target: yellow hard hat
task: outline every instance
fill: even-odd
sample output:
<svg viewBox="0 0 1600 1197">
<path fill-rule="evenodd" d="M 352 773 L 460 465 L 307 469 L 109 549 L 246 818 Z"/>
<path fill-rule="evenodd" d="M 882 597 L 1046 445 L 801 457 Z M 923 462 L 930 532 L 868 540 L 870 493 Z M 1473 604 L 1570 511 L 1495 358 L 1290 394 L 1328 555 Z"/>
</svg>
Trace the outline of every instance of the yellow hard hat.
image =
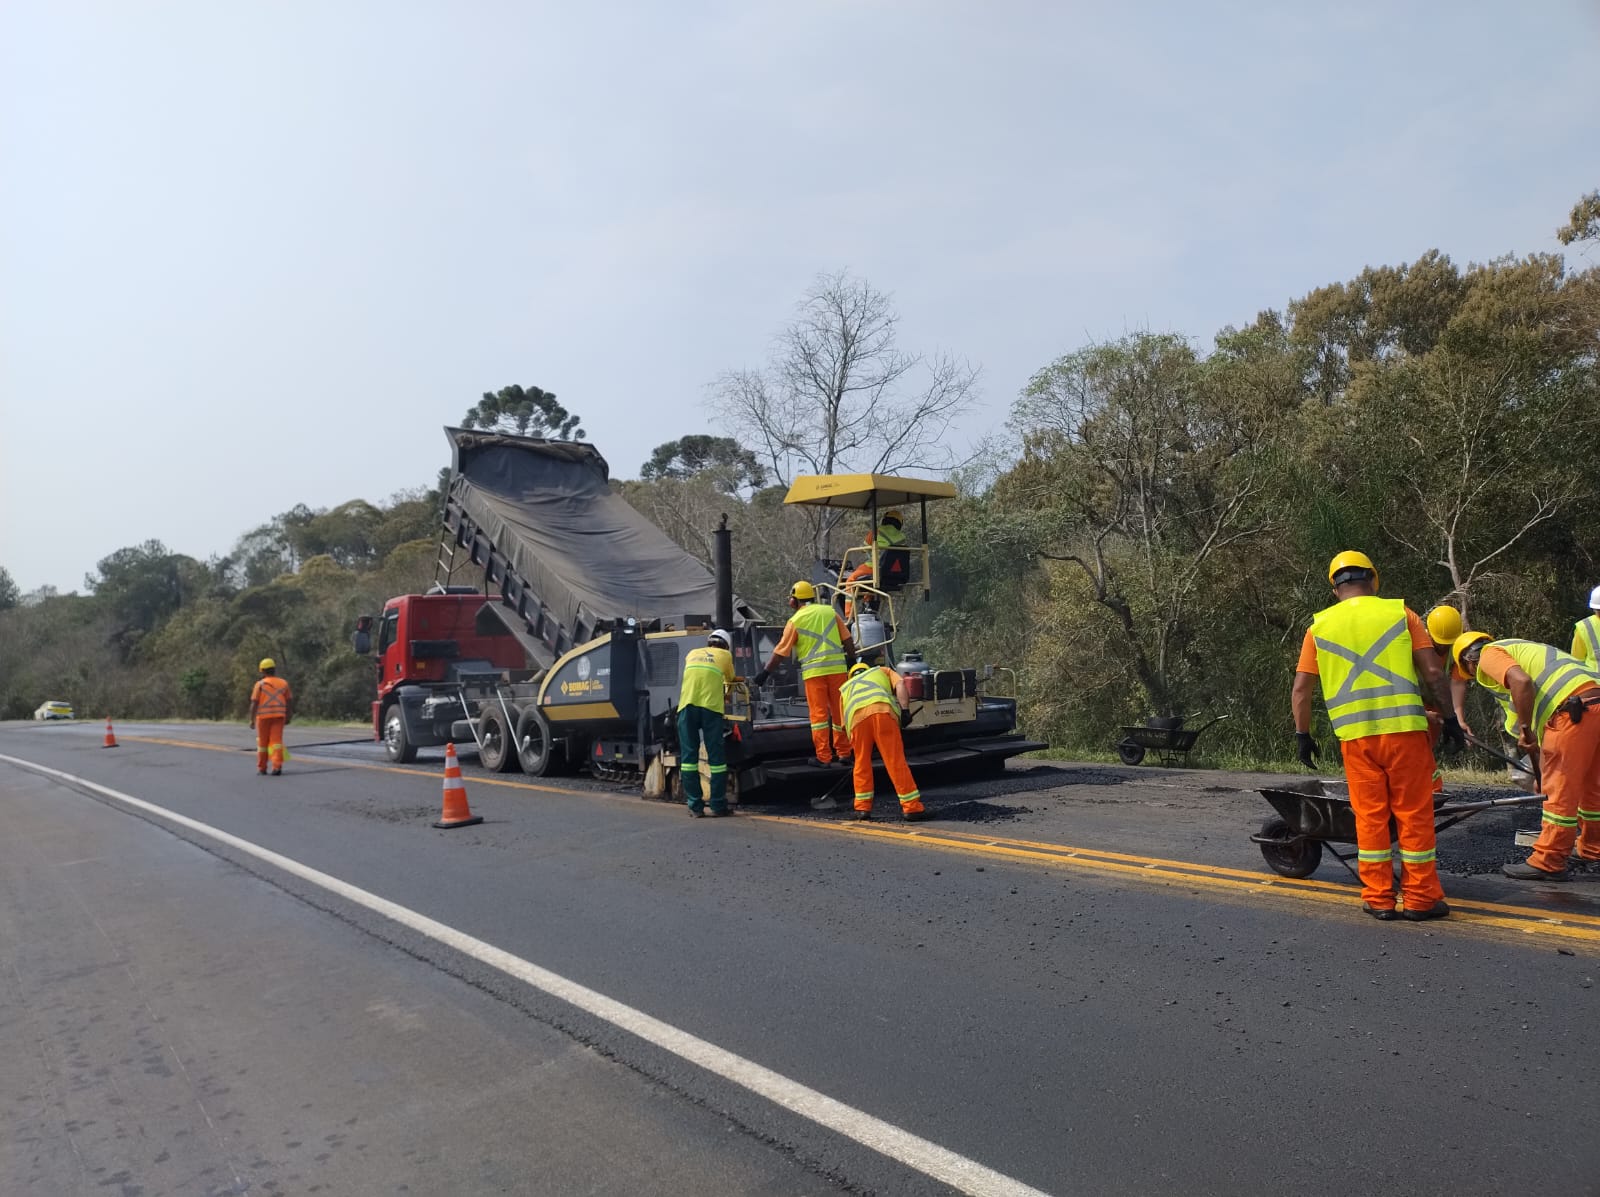
<svg viewBox="0 0 1600 1197">
<path fill-rule="evenodd" d="M 897 509 L 892 509 L 882 514 L 880 518 L 880 522 L 891 522 L 897 527 L 903 527 L 903 521 L 902 513 Z"/>
<path fill-rule="evenodd" d="M 1329 564 L 1328 577 L 1330 584 L 1334 582 L 1336 575 L 1347 569 L 1363 569 L 1372 572 L 1375 588 L 1378 583 L 1378 571 L 1369 557 L 1360 551 L 1347 550 L 1336 555 Z"/>
<path fill-rule="evenodd" d="M 812 601 L 816 599 L 816 588 L 811 582 L 802 580 L 797 582 L 792 586 L 790 594 L 793 599 L 804 601 Z"/>
<path fill-rule="evenodd" d="M 1451 646 L 1452 660 L 1456 667 L 1465 671 L 1461 664 L 1463 655 L 1473 647 L 1492 641 L 1493 637 L 1486 633 L 1477 631 L 1464 633 L 1455 640 Z"/>
<path fill-rule="evenodd" d="M 275 660 L 271 658 L 262 658 L 258 667 L 259 671 L 274 670 L 276 667 Z"/>
<path fill-rule="evenodd" d="M 849 676 L 853 677 L 872 668 L 872 665 L 863 661 L 859 661 L 849 669 Z"/>
<path fill-rule="evenodd" d="M 1464 628 L 1462 616 L 1458 609 L 1448 604 L 1439 604 L 1430 610 L 1426 617 L 1426 625 L 1430 636 L 1438 647 L 1448 647 L 1462 635 Z"/>
</svg>

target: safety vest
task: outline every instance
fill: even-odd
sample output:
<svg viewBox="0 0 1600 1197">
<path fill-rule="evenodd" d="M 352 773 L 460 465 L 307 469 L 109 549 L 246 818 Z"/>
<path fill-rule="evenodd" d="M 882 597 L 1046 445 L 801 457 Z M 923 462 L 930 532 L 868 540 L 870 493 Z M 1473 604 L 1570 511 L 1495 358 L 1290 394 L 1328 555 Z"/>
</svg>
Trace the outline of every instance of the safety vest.
<svg viewBox="0 0 1600 1197">
<path fill-rule="evenodd" d="M 721 714 L 725 709 L 725 685 L 732 670 L 732 657 L 728 651 L 707 646 L 693 649 L 685 654 L 682 683 L 678 707 L 695 706 Z M 724 659 L 728 667 L 724 669 Z"/>
<path fill-rule="evenodd" d="M 847 664 L 838 625 L 838 616 L 830 605 L 818 602 L 813 602 L 799 609 L 788 622 L 796 629 L 796 654 L 803 680 L 846 672 Z"/>
<path fill-rule="evenodd" d="M 876 532 L 876 547 L 881 549 L 902 547 L 907 543 L 907 539 L 902 530 L 890 524 L 880 524 Z"/>
<path fill-rule="evenodd" d="M 1592 668 L 1600 668 L 1600 615 L 1591 615 L 1575 624 L 1574 648 L 1583 650 L 1574 654 L 1578 659 Z"/>
<path fill-rule="evenodd" d="M 286 680 L 274 676 L 261 678 L 254 686 L 252 697 L 257 703 L 257 718 L 285 717 L 287 713 L 290 687 Z"/>
<path fill-rule="evenodd" d="M 1360 596 L 1339 602 L 1315 615 L 1312 628 L 1324 700 L 1336 736 L 1342 741 L 1377 735 L 1427 729 L 1427 720 L 1412 653 L 1405 602 L 1376 596 Z"/>
<path fill-rule="evenodd" d="M 873 707 L 885 704 L 898 722 L 900 710 L 892 683 L 886 670 L 880 667 L 862 671 L 849 678 L 844 684 L 841 693 L 844 721 L 847 732 L 852 732 L 858 719 Z"/>
<path fill-rule="evenodd" d="M 1552 646 L 1520 639 L 1501 639 L 1484 645 L 1484 649 L 1492 647 L 1504 650 L 1532 681 L 1535 692 L 1532 732 L 1538 738 L 1563 701 L 1578 691 L 1591 687 L 1600 687 L 1600 672 Z M 1508 687 L 1502 686 L 1482 671 L 1481 664 L 1475 679 L 1494 695 L 1505 713 L 1505 729 L 1512 737 L 1517 734 L 1517 718 Z"/>
</svg>

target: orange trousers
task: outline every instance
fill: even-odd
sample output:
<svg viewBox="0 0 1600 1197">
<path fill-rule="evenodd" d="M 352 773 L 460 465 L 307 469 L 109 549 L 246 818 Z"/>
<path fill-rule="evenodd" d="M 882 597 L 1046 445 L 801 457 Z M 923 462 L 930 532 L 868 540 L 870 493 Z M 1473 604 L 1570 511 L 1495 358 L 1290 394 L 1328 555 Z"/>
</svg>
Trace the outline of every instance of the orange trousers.
<svg viewBox="0 0 1600 1197">
<path fill-rule="evenodd" d="M 256 727 L 258 750 L 257 756 L 258 772 L 265 772 L 268 766 L 269 756 L 273 770 L 281 770 L 283 762 L 283 734 L 285 719 L 281 716 L 274 717 L 257 717 Z"/>
<path fill-rule="evenodd" d="M 843 723 L 841 693 L 846 674 L 841 672 L 824 676 L 816 676 L 805 679 L 804 684 L 816 758 L 825 762 L 836 758 L 842 763 L 849 762 L 851 755 L 850 741 Z"/>
<path fill-rule="evenodd" d="M 1548 797 L 1542 808 L 1542 830 L 1527 863 L 1534 867 L 1553 872 L 1564 871 L 1576 840 L 1578 856 L 1586 860 L 1600 860 L 1600 706 L 1586 708 L 1582 722 L 1575 725 L 1567 714 L 1559 713 L 1549 721 L 1542 736 L 1540 757 L 1543 783 Z"/>
<path fill-rule="evenodd" d="M 1362 737 L 1341 743 L 1356 828 L 1363 901 L 1377 910 L 1395 907 L 1395 884 L 1390 824 L 1393 820 L 1401 864 L 1401 894 L 1406 909 L 1426 910 L 1445 897 L 1437 874 L 1432 793 L 1433 756 L 1425 730 Z"/>
<path fill-rule="evenodd" d="M 905 758 L 900 726 L 897 718 L 886 706 L 875 710 L 871 709 L 857 717 L 851 736 L 854 753 L 853 777 L 855 810 L 871 811 L 874 796 L 873 753 L 875 748 L 882 759 L 901 804 L 902 813 L 914 813 L 924 810 L 920 794 Z"/>
</svg>

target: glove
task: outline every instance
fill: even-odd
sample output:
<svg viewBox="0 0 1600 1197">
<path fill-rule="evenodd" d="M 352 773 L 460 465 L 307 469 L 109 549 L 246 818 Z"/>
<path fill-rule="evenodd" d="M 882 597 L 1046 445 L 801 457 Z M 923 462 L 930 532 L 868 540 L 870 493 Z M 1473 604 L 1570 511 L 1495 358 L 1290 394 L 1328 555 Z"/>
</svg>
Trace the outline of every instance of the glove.
<svg viewBox="0 0 1600 1197">
<path fill-rule="evenodd" d="M 853 668 L 858 660 L 858 655 L 855 649 L 851 646 L 845 646 L 845 653 L 847 668 Z"/>
<path fill-rule="evenodd" d="M 1459 751 L 1465 749 L 1466 741 L 1464 729 L 1456 716 L 1450 715 L 1443 720 L 1440 739 L 1441 745 L 1447 747 L 1453 751 Z"/>
<path fill-rule="evenodd" d="M 764 686 L 770 678 L 771 674 L 769 668 L 764 667 L 756 673 L 752 679 L 752 683 L 758 689 Z"/>
<path fill-rule="evenodd" d="M 1311 769 L 1315 768 L 1315 761 L 1319 753 L 1317 745 L 1309 732 L 1296 732 L 1297 756 L 1300 761 L 1306 768 Z"/>
</svg>

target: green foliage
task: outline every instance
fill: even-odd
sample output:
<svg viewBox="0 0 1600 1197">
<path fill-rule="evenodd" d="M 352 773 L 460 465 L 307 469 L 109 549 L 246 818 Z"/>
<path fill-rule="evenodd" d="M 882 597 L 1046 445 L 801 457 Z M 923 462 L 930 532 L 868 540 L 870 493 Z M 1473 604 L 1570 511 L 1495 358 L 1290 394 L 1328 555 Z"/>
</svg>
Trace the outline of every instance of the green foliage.
<svg viewBox="0 0 1600 1197">
<path fill-rule="evenodd" d="M 0 565 L 0 611 L 6 610 L 16 606 L 20 600 L 20 591 L 11 574 L 4 567 Z"/>
<path fill-rule="evenodd" d="M 1568 224 L 1557 230 L 1557 235 L 1562 244 L 1569 245 L 1583 241 L 1600 239 L 1600 190 L 1583 196 L 1574 206 Z"/>
<path fill-rule="evenodd" d="M 467 412 L 462 421 L 463 428 L 513 433 L 517 435 L 560 440 L 582 439 L 586 435 L 579 416 L 568 412 L 557 400 L 556 396 L 539 388 L 513 385 L 492 393 L 485 392 L 479 402 Z"/>
<path fill-rule="evenodd" d="M 668 478 L 681 479 L 707 475 L 719 490 L 731 494 L 750 488 L 758 488 L 766 483 L 767 472 L 754 453 L 731 438 L 705 435 L 690 435 L 658 445 L 640 471 L 641 480 L 648 481 Z"/>
</svg>

